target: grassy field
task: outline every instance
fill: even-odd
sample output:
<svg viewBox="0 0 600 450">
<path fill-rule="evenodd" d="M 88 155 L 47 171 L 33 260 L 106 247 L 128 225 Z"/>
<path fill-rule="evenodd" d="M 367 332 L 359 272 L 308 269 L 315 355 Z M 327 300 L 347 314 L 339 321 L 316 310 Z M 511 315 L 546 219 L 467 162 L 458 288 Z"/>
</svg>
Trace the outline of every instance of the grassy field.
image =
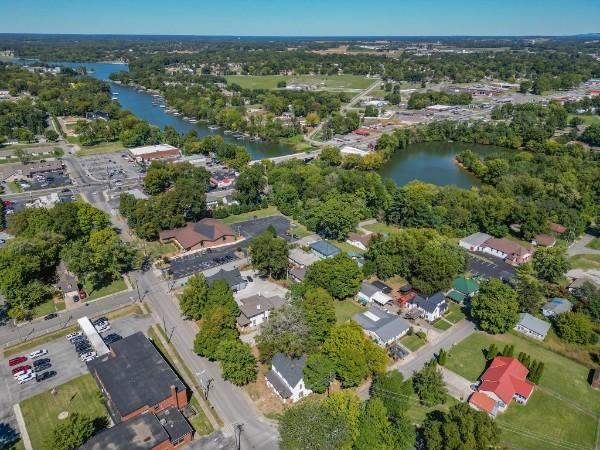
<svg viewBox="0 0 600 450">
<path fill-rule="evenodd" d="M 229 216 L 222 220 L 223 223 L 231 225 L 236 223 L 241 222 L 255 218 L 259 218 L 271 216 L 279 214 L 279 212 L 276 207 L 272 206 L 257 211 L 253 211 L 236 215 Z"/>
<path fill-rule="evenodd" d="M 459 322 L 465 318 L 465 313 L 462 312 L 460 305 L 453 302 L 449 302 L 448 312 L 444 315 L 445 319 L 454 324 Z"/>
<path fill-rule="evenodd" d="M 417 350 L 421 347 L 426 344 L 426 340 L 416 335 L 416 332 L 411 335 L 407 335 L 401 338 L 399 342 L 408 349 L 413 352 Z"/>
<path fill-rule="evenodd" d="M 65 305 L 64 302 L 56 303 L 53 298 L 39 305 L 32 310 L 32 317 L 35 318 L 42 317 L 48 314 L 65 309 Z"/>
<path fill-rule="evenodd" d="M 120 142 L 109 142 L 91 146 L 82 146 L 80 150 L 76 154 L 76 156 L 87 156 L 94 155 L 98 154 L 111 153 L 124 150 L 124 145 Z"/>
<path fill-rule="evenodd" d="M 393 233 L 399 231 L 399 228 L 379 222 L 377 223 L 364 226 L 364 228 L 374 233 L 388 234 Z"/>
<path fill-rule="evenodd" d="M 92 288 L 89 284 L 84 284 L 84 289 L 88 296 L 85 300 L 88 301 L 94 300 L 105 296 L 110 295 L 126 290 L 127 286 L 125 282 L 121 277 L 108 285 L 94 290 Z"/>
<path fill-rule="evenodd" d="M 20 404 L 27 427 L 28 432 L 34 449 L 44 448 L 44 440 L 52 431 L 59 421 L 58 414 L 64 411 L 88 415 L 94 418 L 102 418 L 107 416 L 107 411 L 98 388 L 91 375 L 86 374 L 57 387 L 55 396 L 48 391 L 25 400 Z"/>
<path fill-rule="evenodd" d="M 409 401 L 409 405 L 407 411 L 406 409 L 407 416 L 413 424 L 419 425 L 423 423 L 426 418 L 427 414 L 433 411 L 440 411 L 447 412 L 450 407 L 455 404 L 459 402 L 459 401 L 448 395 L 444 404 L 433 406 L 435 407 L 428 407 L 421 405 L 416 395 L 412 395 Z"/>
<path fill-rule="evenodd" d="M 570 258 L 569 259 L 572 268 L 585 269 L 583 270 L 596 269 L 600 269 L 600 255 L 584 254 L 580 254 L 582 255 L 577 255 Z"/>
<path fill-rule="evenodd" d="M 596 115 L 588 114 L 568 114 L 567 120 L 569 121 L 574 117 L 578 117 L 582 119 L 584 124 L 589 125 L 596 124 L 600 124 L 600 117 Z"/>
<path fill-rule="evenodd" d="M 290 76 L 276 75 L 258 76 L 232 75 L 225 77 L 228 83 L 235 83 L 246 89 L 276 89 L 278 81 L 286 81 L 288 85 L 295 84 L 302 84 L 319 85 L 319 89 L 328 90 L 338 90 L 336 91 L 365 89 L 372 84 L 375 80 L 357 75 L 314 76 Z"/>
<path fill-rule="evenodd" d="M 438 318 L 433 324 L 434 327 L 439 330 L 444 331 L 445 331 L 452 327 L 453 324 L 443 318 Z"/>
<path fill-rule="evenodd" d="M 585 246 L 596 250 L 600 250 L 600 238 L 598 237 L 596 237 Z"/>
<path fill-rule="evenodd" d="M 545 366 L 544 372 L 539 385 L 549 391 L 562 396 L 599 415 L 600 415 L 600 391 L 593 390 L 588 383 L 590 369 L 574 361 L 543 347 L 543 344 L 511 333 L 500 335 L 489 335 L 485 333 L 479 332 L 473 334 L 453 348 L 448 357 L 446 367 L 472 381 L 476 381 L 485 368 L 484 350 L 494 343 L 501 349 L 507 344 L 513 344 L 515 348 L 515 355 L 522 351 L 530 355 L 532 359 L 544 362 Z"/>
<path fill-rule="evenodd" d="M 352 316 L 356 314 L 366 310 L 367 308 L 360 305 L 357 302 L 349 300 L 342 301 L 335 301 L 334 303 L 336 318 L 338 323 L 342 323 L 351 320 Z"/>
<path fill-rule="evenodd" d="M 499 416 L 497 423 L 501 429 L 501 442 L 509 447 L 533 450 L 558 450 L 566 448 L 575 449 L 593 449 L 597 424 L 597 419 L 576 409 L 568 404 L 537 388 L 526 405 L 520 405 L 514 402 L 509 407 L 506 412 Z"/>
<path fill-rule="evenodd" d="M 145 244 L 147 253 L 154 259 L 159 258 L 162 256 L 170 254 L 174 254 L 178 252 L 178 247 L 173 243 L 169 243 L 163 244 L 157 240 L 153 242 L 148 242 Z"/>
</svg>

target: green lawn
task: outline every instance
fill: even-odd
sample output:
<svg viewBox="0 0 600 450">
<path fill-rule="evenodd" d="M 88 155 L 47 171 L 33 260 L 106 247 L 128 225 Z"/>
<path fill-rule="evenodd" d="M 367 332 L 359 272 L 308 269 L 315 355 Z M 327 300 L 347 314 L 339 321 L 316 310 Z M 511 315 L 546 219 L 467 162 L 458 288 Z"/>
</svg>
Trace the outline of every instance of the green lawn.
<svg viewBox="0 0 600 450">
<path fill-rule="evenodd" d="M 580 254 L 582 255 L 577 255 L 570 258 L 569 259 L 572 268 L 576 268 L 585 270 L 596 269 L 600 269 L 600 255 L 584 254 Z"/>
<path fill-rule="evenodd" d="M 407 416 L 413 424 L 419 425 L 423 423 L 428 413 L 438 410 L 439 411 L 447 412 L 450 407 L 455 404 L 460 402 L 458 400 L 448 395 L 444 404 L 433 406 L 435 407 L 428 407 L 421 405 L 416 395 L 412 395 L 410 399 L 408 409 L 406 410 Z"/>
<path fill-rule="evenodd" d="M 589 125 L 596 124 L 600 124 L 600 117 L 596 115 L 588 114 L 568 114 L 567 120 L 569 121 L 574 117 L 578 117 L 582 119 L 584 124 Z"/>
<path fill-rule="evenodd" d="M 573 449 L 593 449 L 597 423 L 597 419 L 578 410 L 566 403 L 540 390 L 536 389 L 526 405 L 520 405 L 514 402 L 508 407 L 507 411 L 498 417 L 497 422 L 501 429 L 501 442 L 511 448 L 516 448 L 532 450 L 558 450 L 566 448 Z"/>
<path fill-rule="evenodd" d="M 148 242 L 145 244 L 146 252 L 154 259 L 159 258 L 162 256 L 169 254 L 174 254 L 178 252 L 178 247 L 173 243 L 167 243 L 163 244 L 157 240 L 153 242 Z"/>
<path fill-rule="evenodd" d="M 50 299 L 45 302 L 35 307 L 32 311 L 32 317 L 35 318 L 42 317 L 46 315 L 57 311 L 64 310 L 65 308 L 64 302 L 60 303 L 55 303 L 53 299 Z"/>
<path fill-rule="evenodd" d="M 598 237 L 596 237 L 585 246 L 596 250 L 600 250 L 600 238 Z"/>
<path fill-rule="evenodd" d="M 328 242 L 340 249 L 343 252 L 348 253 L 352 253 L 363 254 L 366 252 L 365 251 L 346 242 L 345 241 L 343 242 L 328 240 Z"/>
<path fill-rule="evenodd" d="M 253 211 L 236 215 L 232 215 L 222 219 L 222 222 L 229 225 L 253 219 L 254 218 L 261 218 L 275 215 L 279 213 L 276 207 L 272 206 L 267 207 L 267 208 L 255 211 Z"/>
<path fill-rule="evenodd" d="M 532 359 L 536 359 L 544 362 L 545 366 L 540 385 L 544 388 L 557 393 L 600 415 L 600 391 L 593 390 L 588 383 L 589 368 L 545 348 L 542 343 L 510 333 L 501 335 L 491 335 L 481 332 L 476 332 L 460 343 L 455 346 L 449 354 L 446 367 L 472 381 L 477 380 L 485 368 L 484 350 L 494 343 L 501 349 L 507 344 L 513 344 L 515 348 L 515 355 L 522 351 L 530 355 Z"/>
<path fill-rule="evenodd" d="M 19 193 L 23 192 L 23 190 L 22 188 L 17 182 L 13 181 L 8 181 L 7 184 L 11 191 L 15 193 Z"/>
<path fill-rule="evenodd" d="M 377 222 L 377 223 L 364 226 L 363 228 L 364 228 L 374 233 L 388 234 L 393 233 L 399 231 L 399 228 L 389 225 L 382 223 Z"/>
<path fill-rule="evenodd" d="M 22 401 L 20 405 L 34 450 L 44 448 L 44 440 L 52 431 L 59 421 L 58 414 L 64 411 L 88 415 L 94 418 L 102 418 L 107 416 L 107 411 L 98 388 L 91 375 L 87 374 L 59 386 L 55 389 L 56 393 L 52 395 L 49 390 L 26 400 Z"/>
<path fill-rule="evenodd" d="M 110 153 L 116 152 L 124 150 L 124 146 L 121 142 L 117 141 L 118 142 L 112 142 L 102 143 L 97 145 L 91 146 L 81 146 L 81 150 L 76 153 L 76 156 L 87 156 L 99 154 Z"/>
<path fill-rule="evenodd" d="M 443 331 L 447 330 L 452 327 L 453 324 L 449 322 L 443 318 L 440 318 L 433 322 L 433 326 L 437 329 Z"/>
<path fill-rule="evenodd" d="M 447 320 L 454 324 L 458 323 L 466 317 L 465 313 L 461 309 L 460 305 L 453 302 L 449 302 L 448 310 L 444 317 Z"/>
<path fill-rule="evenodd" d="M 108 285 L 97 289 L 98 290 L 93 290 L 89 284 L 84 284 L 84 289 L 88 295 L 85 301 L 89 301 L 119 292 L 126 290 L 127 286 L 125 282 L 121 277 Z"/>
<path fill-rule="evenodd" d="M 416 335 L 416 332 L 411 335 L 407 335 L 401 338 L 399 342 L 408 349 L 413 352 L 417 350 L 421 347 L 426 344 L 426 340 Z"/>
<path fill-rule="evenodd" d="M 338 323 L 342 323 L 349 320 L 356 314 L 366 310 L 367 308 L 358 304 L 357 302 L 350 300 L 345 300 L 343 301 L 335 301 L 334 305 L 336 317 Z"/>
<path fill-rule="evenodd" d="M 313 84 L 318 85 L 321 90 L 334 90 L 339 91 L 348 90 L 365 89 L 371 85 L 375 80 L 357 75 L 346 75 L 322 76 L 294 76 L 272 75 L 263 76 L 243 75 L 233 75 L 225 77 L 228 83 L 235 83 L 246 89 L 276 89 L 278 81 L 286 81 L 288 85 L 295 84 Z"/>
</svg>

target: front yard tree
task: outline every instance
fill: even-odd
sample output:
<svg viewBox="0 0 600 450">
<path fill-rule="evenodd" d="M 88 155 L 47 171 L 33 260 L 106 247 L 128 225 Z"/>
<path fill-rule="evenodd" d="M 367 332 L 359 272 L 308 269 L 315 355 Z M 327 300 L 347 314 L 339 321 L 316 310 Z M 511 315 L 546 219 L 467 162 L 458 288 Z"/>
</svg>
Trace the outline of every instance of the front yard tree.
<svg viewBox="0 0 600 450">
<path fill-rule="evenodd" d="M 570 269 L 570 264 L 567 258 L 565 248 L 561 246 L 554 246 L 556 247 L 544 248 L 538 248 L 534 254 L 533 259 L 533 267 L 539 278 L 550 283 L 558 283 L 566 272 Z"/>
<path fill-rule="evenodd" d="M 50 436 L 48 436 L 45 446 L 48 450 L 72 450 L 81 446 L 94 435 L 95 431 L 94 419 L 86 415 L 82 415 L 77 413 L 72 413 L 66 420 L 58 424 L 53 430 Z"/>
<path fill-rule="evenodd" d="M 201 319 L 207 302 L 208 284 L 204 275 L 201 272 L 200 274 L 196 274 L 189 278 L 180 300 L 180 308 L 183 316 L 195 320 Z"/>
<path fill-rule="evenodd" d="M 424 448 L 428 450 L 453 450 L 457 449 L 468 450 L 487 450 L 498 446 L 500 435 L 500 430 L 496 424 L 487 414 L 474 410 L 465 403 L 460 403 L 451 407 L 447 413 L 436 411 L 429 416 L 423 425 Z"/>
<path fill-rule="evenodd" d="M 560 338 L 570 343 L 585 345 L 591 343 L 594 337 L 594 330 L 593 325 L 588 316 L 581 312 L 568 312 L 563 314 L 558 315 L 555 320 L 555 327 Z"/>
<path fill-rule="evenodd" d="M 236 338 L 237 339 L 226 339 L 219 344 L 216 354 L 217 359 L 219 359 L 224 379 L 229 381 L 236 385 L 245 385 L 256 380 L 257 369 L 256 365 L 256 361 L 254 357 L 250 346 Z"/>
<path fill-rule="evenodd" d="M 388 418 L 388 413 L 381 399 L 379 398 L 371 398 L 364 404 L 362 413 L 360 417 L 359 434 L 354 446 L 354 450 L 369 450 L 373 449 L 388 450 L 393 450 L 392 428 Z"/>
<path fill-rule="evenodd" d="M 355 442 L 359 434 L 360 418 L 362 410 L 362 402 L 354 391 L 345 390 L 333 392 L 323 400 L 323 404 L 328 411 L 333 415 L 344 418 L 347 426 L 348 433 L 352 442 Z"/>
<path fill-rule="evenodd" d="M 334 305 L 334 301 L 331 295 L 325 289 L 319 288 L 307 290 L 302 301 L 301 306 L 304 311 L 305 320 L 310 330 L 310 337 L 314 346 L 318 346 L 324 342 L 331 329 L 336 324 L 336 319 Z"/>
<path fill-rule="evenodd" d="M 518 318 L 519 305 L 517 301 L 517 294 L 511 287 L 505 284 L 499 279 L 492 278 L 483 282 L 480 287 L 478 294 L 471 300 L 472 306 L 471 313 L 474 318 L 478 320 L 480 329 L 494 334 L 507 332 L 516 325 Z"/>
<path fill-rule="evenodd" d="M 535 313 L 546 300 L 545 296 L 544 285 L 536 276 L 532 264 L 523 264 L 517 268 L 515 279 L 515 289 L 517 292 L 517 297 L 521 312 Z"/>
<path fill-rule="evenodd" d="M 279 422 L 280 446 L 282 450 L 332 450 L 348 448 L 351 442 L 345 417 L 334 413 L 322 404 L 319 400 L 307 399 L 285 410 Z"/>
<path fill-rule="evenodd" d="M 363 277 L 362 272 L 356 262 L 349 257 L 343 254 L 338 254 L 334 258 L 321 260 L 309 266 L 306 276 L 306 280 L 309 285 L 322 288 L 329 292 L 333 297 L 339 300 L 356 295 L 359 289 Z"/>
<path fill-rule="evenodd" d="M 447 390 L 440 370 L 439 369 L 435 360 L 427 362 L 421 371 L 415 373 L 413 377 L 413 384 L 414 390 L 422 404 L 426 406 L 433 406 L 445 403 L 447 394 Z"/>
<path fill-rule="evenodd" d="M 336 370 L 332 361 L 326 356 L 321 353 L 316 353 L 309 355 L 304 372 L 304 380 L 307 387 L 308 388 L 317 393 L 324 393 L 329 387 L 335 376 Z"/>
<path fill-rule="evenodd" d="M 276 279 L 286 278 L 288 264 L 288 244 L 285 239 L 278 237 L 274 229 L 270 227 L 251 241 L 249 248 L 251 264 L 259 271 L 260 276 L 271 276 Z"/>
<path fill-rule="evenodd" d="M 302 309 L 294 305 L 287 305 L 275 311 L 271 314 L 267 323 L 262 326 L 261 333 L 257 336 L 256 341 L 260 354 L 260 358 L 262 362 L 269 363 L 274 355 L 279 352 L 285 353 L 293 357 L 299 357 L 309 349 L 310 337 L 310 329 L 306 323 Z"/>
<path fill-rule="evenodd" d="M 206 310 L 212 307 L 222 307 L 228 316 L 225 318 L 226 322 L 234 326 L 236 318 L 238 317 L 240 313 L 239 308 L 234 299 L 232 290 L 225 280 L 216 280 L 210 284 L 207 293 L 207 299 L 205 309 Z"/>
<path fill-rule="evenodd" d="M 194 343 L 194 352 L 201 356 L 203 356 L 213 360 L 217 359 L 217 353 L 221 342 L 229 339 L 233 340 L 238 338 L 238 333 L 235 327 L 235 322 L 231 323 L 227 310 L 222 306 L 213 306 L 205 312 L 204 318 L 200 329 L 196 336 Z"/>
<path fill-rule="evenodd" d="M 266 178 L 264 174 L 264 169 L 262 164 L 248 165 L 241 171 L 240 175 L 236 181 L 235 186 L 236 191 L 235 198 L 243 205 L 259 205 L 261 201 L 267 182 Z"/>
</svg>

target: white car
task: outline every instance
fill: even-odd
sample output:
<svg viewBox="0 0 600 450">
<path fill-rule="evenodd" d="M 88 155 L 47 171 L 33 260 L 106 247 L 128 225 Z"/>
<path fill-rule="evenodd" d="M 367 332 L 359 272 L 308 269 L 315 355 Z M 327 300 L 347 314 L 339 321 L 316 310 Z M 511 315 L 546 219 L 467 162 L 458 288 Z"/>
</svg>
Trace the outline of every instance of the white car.
<svg viewBox="0 0 600 450">
<path fill-rule="evenodd" d="M 67 335 L 66 337 L 68 340 L 72 340 L 72 339 L 83 335 L 82 334 L 81 332 L 75 332 Z"/>
<path fill-rule="evenodd" d="M 48 350 L 46 349 L 40 349 L 30 353 L 30 355 L 29 355 L 31 359 L 35 359 L 41 356 L 48 354 Z"/>
<path fill-rule="evenodd" d="M 81 361 L 87 361 L 91 356 L 92 360 L 95 356 L 96 358 L 96 352 L 87 352 L 89 353 L 85 353 L 80 356 Z"/>
<path fill-rule="evenodd" d="M 105 325 L 104 325 L 96 327 L 96 329 L 98 332 L 99 333 L 103 333 L 110 330 L 111 328 L 111 326 L 107 324 Z"/>
<path fill-rule="evenodd" d="M 96 356 L 92 355 L 90 356 L 89 356 L 82 361 L 84 362 L 89 362 L 96 358 Z"/>
<path fill-rule="evenodd" d="M 28 369 L 28 370 L 18 372 L 13 375 L 14 379 L 17 380 L 23 377 L 33 373 L 33 371 L 32 369 Z"/>
<path fill-rule="evenodd" d="M 35 379 L 35 375 L 32 373 L 30 373 L 25 376 L 18 378 L 17 381 L 19 384 L 23 384 L 32 380 Z"/>
</svg>

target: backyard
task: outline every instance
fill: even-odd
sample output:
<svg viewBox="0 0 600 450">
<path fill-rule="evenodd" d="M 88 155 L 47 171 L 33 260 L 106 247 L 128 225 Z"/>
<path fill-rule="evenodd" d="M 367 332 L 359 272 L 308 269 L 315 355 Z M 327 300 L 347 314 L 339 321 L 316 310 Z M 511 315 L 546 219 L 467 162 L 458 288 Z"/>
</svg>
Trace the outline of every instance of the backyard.
<svg viewBox="0 0 600 450">
<path fill-rule="evenodd" d="M 249 220 L 256 218 L 261 218 L 275 215 L 279 213 L 278 209 L 273 206 L 266 207 L 268 208 L 235 215 L 231 215 L 223 219 L 222 218 L 222 222 L 229 225 Z"/>
<path fill-rule="evenodd" d="M 56 387 L 54 396 L 48 391 L 23 401 L 20 405 L 30 438 L 34 449 L 45 448 L 44 441 L 59 422 L 58 415 L 64 411 L 81 414 L 100 419 L 107 416 L 107 411 L 98 388 L 91 375 L 87 374 Z"/>
<path fill-rule="evenodd" d="M 449 302 L 449 306 L 444 318 L 448 321 L 454 324 L 458 323 L 466 317 L 465 313 L 463 312 L 461 306 L 453 302 Z"/>
<path fill-rule="evenodd" d="M 366 308 L 360 305 L 356 302 L 351 300 L 346 300 L 342 301 L 335 301 L 334 305 L 336 317 L 338 323 L 342 323 L 351 320 L 352 316 L 356 314 L 366 310 Z"/>
<path fill-rule="evenodd" d="M 387 234 L 393 233 L 399 231 L 399 228 L 383 223 L 377 222 L 377 223 L 366 225 L 363 228 L 370 231 L 374 233 Z"/>
</svg>

